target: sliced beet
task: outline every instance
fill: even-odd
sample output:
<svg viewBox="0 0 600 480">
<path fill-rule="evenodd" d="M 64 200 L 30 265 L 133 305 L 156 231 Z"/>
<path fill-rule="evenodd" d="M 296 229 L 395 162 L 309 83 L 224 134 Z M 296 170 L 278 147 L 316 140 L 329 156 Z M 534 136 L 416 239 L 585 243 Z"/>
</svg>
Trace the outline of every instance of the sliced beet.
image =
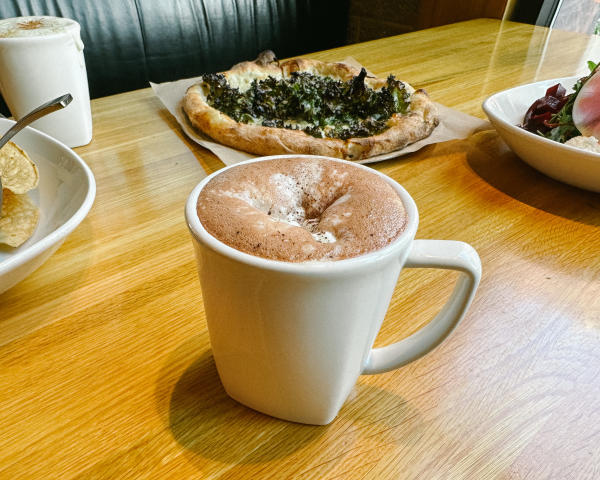
<svg viewBox="0 0 600 480">
<path fill-rule="evenodd" d="M 564 87 L 559 83 L 548 88 L 544 96 L 536 100 L 528 109 L 524 117 L 522 127 L 527 130 L 536 133 L 540 132 L 544 133 L 550 130 L 556 126 L 550 122 L 552 116 L 560 111 L 569 98 Z"/>
</svg>

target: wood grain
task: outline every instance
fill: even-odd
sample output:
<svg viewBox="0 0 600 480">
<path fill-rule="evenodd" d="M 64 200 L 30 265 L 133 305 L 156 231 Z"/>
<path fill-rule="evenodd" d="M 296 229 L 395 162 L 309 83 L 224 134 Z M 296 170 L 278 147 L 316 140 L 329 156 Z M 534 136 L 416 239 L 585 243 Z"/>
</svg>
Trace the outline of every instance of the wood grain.
<svg viewBox="0 0 600 480">
<path fill-rule="evenodd" d="M 0 296 L 0 478 L 89 479 L 385 479 L 594 479 L 600 476 L 600 196 L 555 182 L 525 165 L 506 148 L 493 131 L 482 132 L 469 139 L 430 146 L 411 156 L 372 165 L 404 184 L 420 208 L 419 238 L 457 239 L 471 243 L 481 255 L 484 275 L 472 308 L 450 339 L 429 355 L 395 372 L 361 377 L 335 422 L 321 428 L 282 422 L 252 411 L 229 399 L 220 385 L 211 354 L 192 248 L 183 217 L 183 204 L 192 187 L 206 174 L 223 166 L 216 157 L 187 139 L 148 88 L 93 101 L 94 141 L 77 150 L 95 172 L 98 195 L 90 214 L 49 261 L 29 278 Z M 600 58 L 599 38 L 483 18 L 310 55 L 327 61 L 353 56 L 377 75 L 393 74 L 427 90 L 436 101 L 482 118 L 481 103 L 491 93 L 520 83 L 584 73 L 586 60 Z M 454 274 L 413 270 L 403 273 L 376 344 L 381 346 L 412 333 L 437 312 L 451 289 Z"/>
<path fill-rule="evenodd" d="M 460 2 L 454 2 L 446 0 L 420 0 L 419 5 L 418 20 L 417 24 L 418 28 L 427 28 L 444 25 L 466 20 L 477 18 L 488 18 L 503 19 L 508 0 L 490 0 L 486 1 L 474 0 L 464 0 Z"/>
</svg>

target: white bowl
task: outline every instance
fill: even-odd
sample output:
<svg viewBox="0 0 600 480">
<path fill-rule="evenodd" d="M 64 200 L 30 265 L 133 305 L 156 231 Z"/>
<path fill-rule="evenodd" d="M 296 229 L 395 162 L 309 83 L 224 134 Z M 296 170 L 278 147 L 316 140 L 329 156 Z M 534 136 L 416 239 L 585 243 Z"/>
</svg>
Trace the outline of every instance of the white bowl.
<svg viewBox="0 0 600 480">
<path fill-rule="evenodd" d="M 33 236 L 18 248 L 13 248 L 0 244 L 0 294 L 22 280 L 43 264 L 61 245 L 69 233 L 73 231 L 87 215 L 94 201 L 96 189 L 94 176 L 89 168 L 79 156 L 64 144 L 37 130 L 27 127 L 12 140 L 23 148 L 37 165 L 40 177 L 38 188 L 29 192 L 29 196 L 40 209 L 40 220 Z M 0 133 L 4 133 L 15 123 L 11 120 L 0 119 Z"/>
<path fill-rule="evenodd" d="M 572 87 L 579 77 L 568 77 L 542 81 L 512 88 L 495 94 L 487 98 L 482 105 L 483 109 L 500 136 L 520 158 L 534 168 L 555 179 L 580 188 L 600 192 L 600 154 L 590 152 L 556 142 L 527 131 L 519 127 L 526 112 L 533 102 L 544 95 L 546 90 L 551 86 L 560 83 L 567 89 L 567 93 L 572 92 Z"/>
</svg>

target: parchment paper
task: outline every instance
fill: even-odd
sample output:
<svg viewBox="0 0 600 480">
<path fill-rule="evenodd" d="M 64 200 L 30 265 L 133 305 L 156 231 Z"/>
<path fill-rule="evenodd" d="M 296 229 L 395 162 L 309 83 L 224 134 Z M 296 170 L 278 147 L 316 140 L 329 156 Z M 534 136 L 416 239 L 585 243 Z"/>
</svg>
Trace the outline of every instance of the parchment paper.
<svg viewBox="0 0 600 480">
<path fill-rule="evenodd" d="M 248 159 L 256 157 L 256 155 L 237 150 L 219 143 L 193 128 L 182 109 L 182 100 L 187 88 L 199 81 L 201 77 L 195 77 L 160 84 L 150 83 L 155 94 L 169 111 L 176 119 L 188 137 L 202 146 L 213 152 L 221 161 L 227 165 L 235 164 Z M 365 164 L 398 157 L 418 150 L 427 145 L 458 139 L 464 139 L 478 131 L 492 128 L 489 122 L 436 103 L 440 117 L 440 123 L 430 136 L 412 144 L 400 150 L 367 158 L 356 162 Z M 352 58 L 347 58 L 343 62 L 360 68 L 360 64 Z"/>
</svg>

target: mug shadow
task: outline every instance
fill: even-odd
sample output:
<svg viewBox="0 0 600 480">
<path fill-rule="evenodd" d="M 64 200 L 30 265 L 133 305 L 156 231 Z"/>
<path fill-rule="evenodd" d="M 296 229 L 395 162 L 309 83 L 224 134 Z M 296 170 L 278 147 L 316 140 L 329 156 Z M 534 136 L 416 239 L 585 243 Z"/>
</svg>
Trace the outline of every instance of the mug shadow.
<svg viewBox="0 0 600 480">
<path fill-rule="evenodd" d="M 495 131 L 485 131 L 474 135 L 471 139 L 472 147 L 467 156 L 467 162 L 474 172 L 494 188 L 523 203 L 545 212 L 588 225 L 600 226 L 600 194 L 571 186 L 553 179 L 532 168 L 518 157 L 500 138 Z"/>
<path fill-rule="evenodd" d="M 211 351 L 207 350 L 190 364 L 172 386 L 166 376 L 177 361 L 169 362 L 165 365 L 163 378 L 158 380 L 157 399 L 160 413 L 176 441 L 190 453 L 192 458 L 203 459 L 210 459 L 229 464 L 259 464 L 286 457 L 301 449 L 306 445 L 316 440 L 326 431 L 326 427 L 318 427 L 286 422 L 262 414 L 240 404 L 229 397 L 221 384 Z M 184 344 L 179 350 L 190 351 Z"/>
<path fill-rule="evenodd" d="M 174 351 L 164 366 L 158 381 L 155 395 L 158 411 L 173 437 L 186 451 L 186 457 L 200 469 L 205 468 L 207 459 L 224 464 L 244 466 L 266 464 L 273 461 L 293 461 L 294 455 L 305 450 L 326 447 L 328 434 L 354 436 L 377 432 L 394 437 L 388 440 L 406 444 L 419 437 L 414 433 L 424 429 L 421 413 L 400 396 L 373 386 L 358 382 L 333 423 L 323 426 L 307 425 L 280 420 L 260 413 L 242 405 L 230 398 L 223 388 L 210 350 L 206 350 L 188 365 L 178 377 L 174 378 L 173 371 L 181 371 L 181 364 L 190 358 L 189 352 L 198 351 L 206 344 L 199 336 L 187 341 Z"/>
</svg>

